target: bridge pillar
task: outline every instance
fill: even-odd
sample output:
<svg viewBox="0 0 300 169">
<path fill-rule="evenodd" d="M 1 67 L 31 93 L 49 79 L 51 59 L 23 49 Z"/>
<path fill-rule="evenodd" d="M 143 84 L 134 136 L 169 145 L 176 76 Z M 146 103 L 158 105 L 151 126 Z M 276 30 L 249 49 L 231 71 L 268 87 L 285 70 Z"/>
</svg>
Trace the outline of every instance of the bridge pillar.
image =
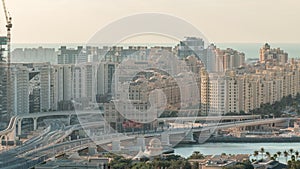
<svg viewBox="0 0 300 169">
<path fill-rule="evenodd" d="M 215 131 L 208 130 L 204 130 L 203 132 L 202 130 L 198 138 L 198 143 L 202 144 L 203 143 L 208 140 L 213 133 Z"/>
<path fill-rule="evenodd" d="M 71 125 L 71 115 L 69 115 L 68 118 L 68 125 Z"/>
<path fill-rule="evenodd" d="M 94 155 L 98 153 L 97 151 L 97 147 L 98 146 L 94 145 L 95 146 L 92 145 L 88 146 L 88 151 L 89 155 L 93 156 Z"/>
<path fill-rule="evenodd" d="M 141 150 L 144 151 L 145 149 L 145 138 L 143 137 L 138 137 L 137 140 L 137 146 L 141 147 Z"/>
<path fill-rule="evenodd" d="M 192 142 L 195 142 L 193 135 L 193 133 L 191 129 L 189 132 L 187 132 L 184 140 Z"/>
<path fill-rule="evenodd" d="M 161 135 L 161 141 L 162 145 L 168 145 L 166 146 L 170 145 L 170 138 L 168 133 L 163 132 Z"/>
<path fill-rule="evenodd" d="M 38 118 L 33 118 L 34 126 L 34 131 L 37 130 L 37 122 Z"/>
<path fill-rule="evenodd" d="M 8 146 L 8 141 L 9 139 L 7 134 L 5 137 L 6 146 Z"/>
<path fill-rule="evenodd" d="M 10 132 L 12 133 L 7 133 L 5 136 L 6 147 L 8 145 L 8 141 L 14 141 L 15 143 L 15 134 L 17 133 L 14 132 Z"/>
<path fill-rule="evenodd" d="M 121 140 L 113 140 L 112 143 L 112 151 L 120 151 L 121 150 L 120 141 Z"/>
<path fill-rule="evenodd" d="M 18 135 L 21 135 L 22 133 L 22 119 L 18 119 Z"/>
<path fill-rule="evenodd" d="M 6 135 L 6 136 L 9 140 L 10 141 L 15 141 L 16 137 L 16 129 L 14 128 L 11 132 Z"/>
<path fill-rule="evenodd" d="M 2 146 L 2 142 L 5 136 L 3 135 L 1 135 L 0 138 L 0 146 Z"/>
</svg>

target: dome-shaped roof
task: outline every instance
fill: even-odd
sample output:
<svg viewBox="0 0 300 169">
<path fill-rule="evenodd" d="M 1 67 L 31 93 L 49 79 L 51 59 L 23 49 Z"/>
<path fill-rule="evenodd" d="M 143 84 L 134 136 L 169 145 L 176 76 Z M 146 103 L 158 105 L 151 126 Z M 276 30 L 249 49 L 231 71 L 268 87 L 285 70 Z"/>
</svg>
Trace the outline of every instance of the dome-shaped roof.
<svg viewBox="0 0 300 169">
<path fill-rule="evenodd" d="M 153 138 L 149 143 L 150 146 L 153 147 L 161 146 L 161 141 L 157 138 Z"/>
</svg>

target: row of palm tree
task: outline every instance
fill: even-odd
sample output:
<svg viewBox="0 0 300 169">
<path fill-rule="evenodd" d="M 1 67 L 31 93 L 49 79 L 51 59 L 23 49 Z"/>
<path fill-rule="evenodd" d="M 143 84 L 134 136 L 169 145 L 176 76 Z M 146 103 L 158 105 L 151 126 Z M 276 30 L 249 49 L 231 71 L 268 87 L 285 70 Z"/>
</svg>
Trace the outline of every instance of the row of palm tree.
<svg viewBox="0 0 300 169">
<path fill-rule="evenodd" d="M 258 156 L 261 155 L 261 159 L 259 160 L 263 161 L 265 156 L 269 157 L 267 158 L 269 159 L 276 160 L 280 158 L 282 154 L 285 158 L 287 163 L 288 160 L 289 155 L 290 156 L 292 161 L 294 161 L 300 157 L 300 155 L 299 151 L 296 151 L 293 149 L 292 148 L 287 151 L 288 150 L 282 151 L 284 152 L 278 151 L 277 153 L 273 154 L 273 156 L 269 153 L 271 152 L 265 152 L 265 150 L 262 146 L 262 148 L 259 149 L 261 150 L 258 150 L 254 151 L 253 156 L 256 157 L 256 161 L 258 161 Z"/>
<path fill-rule="evenodd" d="M 261 107 L 250 111 L 250 113 L 260 115 L 270 115 L 270 111 L 276 117 L 280 117 L 283 115 L 283 111 L 285 111 L 287 107 L 289 107 L 293 110 L 299 114 L 300 114 L 300 110 L 298 106 L 300 103 L 300 94 L 298 93 L 295 98 L 291 95 L 283 97 L 280 101 L 276 101 L 275 103 L 271 104 L 269 103 L 261 105 Z"/>
</svg>

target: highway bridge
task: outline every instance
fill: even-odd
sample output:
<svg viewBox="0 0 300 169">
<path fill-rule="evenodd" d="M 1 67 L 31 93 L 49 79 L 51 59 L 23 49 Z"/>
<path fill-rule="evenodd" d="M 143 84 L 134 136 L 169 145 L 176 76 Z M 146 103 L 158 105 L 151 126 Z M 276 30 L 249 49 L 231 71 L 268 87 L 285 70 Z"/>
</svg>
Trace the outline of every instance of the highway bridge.
<svg viewBox="0 0 300 169">
<path fill-rule="evenodd" d="M 33 129 L 36 130 L 37 128 L 37 122 L 39 118 L 47 117 L 51 117 L 55 116 L 55 117 L 59 116 L 63 117 L 67 117 L 69 122 L 70 122 L 71 118 L 72 115 L 76 115 L 95 114 L 99 114 L 99 111 L 52 111 L 54 112 L 49 112 L 37 113 L 27 114 L 15 116 L 13 116 L 10 120 L 9 124 L 5 130 L 0 131 L 0 140 L 3 140 L 4 137 L 6 140 L 10 140 L 15 139 L 16 134 L 17 135 L 21 135 L 22 127 L 22 120 L 25 119 L 33 119 Z M 16 126 L 18 126 L 18 133 L 16 133 Z"/>
<path fill-rule="evenodd" d="M 33 130 L 36 130 L 38 126 L 37 123 L 39 118 L 48 117 L 67 117 L 69 123 L 73 115 L 95 114 L 99 114 L 101 112 L 98 110 L 90 110 L 88 111 L 61 111 L 45 112 L 28 114 L 20 115 L 12 117 L 7 128 L 5 130 L 1 131 L 0 132 L 0 139 L 1 141 L 4 137 L 6 140 L 14 140 L 16 135 L 21 135 L 22 131 L 22 120 L 25 119 L 32 119 L 33 121 Z M 177 122 L 179 121 L 183 123 L 183 122 L 204 121 L 212 121 L 217 122 L 225 120 L 235 121 L 239 121 L 253 119 L 258 119 L 261 117 L 258 115 L 247 115 L 243 116 L 211 116 L 201 117 L 203 116 L 197 117 L 186 117 L 164 118 L 158 118 L 157 121 L 160 122 Z M 16 132 L 16 126 L 18 126 L 17 133 Z"/>
<path fill-rule="evenodd" d="M 83 128 L 91 128 L 104 126 L 105 122 L 98 122 L 96 123 L 80 125 L 75 125 L 64 127 L 55 123 L 50 125 L 52 129 L 46 128 L 45 130 L 41 135 L 28 141 L 24 145 L 0 154 L 0 164 L 0 168 L 21 168 L 25 166 L 28 168 L 55 156 L 55 155 L 64 153 L 70 151 L 78 151 L 86 148 L 92 144 L 101 145 L 105 145 L 110 144 L 115 141 L 120 141 L 118 142 L 134 140 L 142 135 L 135 133 L 110 133 L 106 131 L 100 135 L 92 138 L 89 137 L 71 141 L 63 142 L 64 138 L 66 138 L 74 131 Z M 203 127 L 186 126 L 185 128 L 171 128 L 170 129 L 147 133 L 142 136 L 145 138 L 160 137 L 163 145 L 172 145 L 172 137 L 177 136 L 181 138 L 193 136 L 192 133 L 206 132 L 212 134 L 215 130 L 237 127 L 254 126 L 278 123 L 283 123 L 292 119 L 288 118 L 274 118 L 272 119 L 253 119 L 241 121 L 234 121 L 219 123 L 212 123 Z M 12 157 L 10 158 L 4 158 L 6 157 Z"/>
</svg>

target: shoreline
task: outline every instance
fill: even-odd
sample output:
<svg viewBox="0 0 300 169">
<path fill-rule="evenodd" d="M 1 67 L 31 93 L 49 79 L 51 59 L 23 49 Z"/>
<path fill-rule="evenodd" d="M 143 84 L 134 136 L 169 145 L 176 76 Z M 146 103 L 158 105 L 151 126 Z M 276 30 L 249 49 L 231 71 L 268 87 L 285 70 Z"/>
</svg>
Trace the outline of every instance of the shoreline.
<svg viewBox="0 0 300 169">
<path fill-rule="evenodd" d="M 241 138 L 235 137 L 212 137 L 214 138 L 210 138 L 205 142 L 208 143 L 288 143 L 295 142 L 293 143 L 300 142 L 300 137 L 271 137 L 266 138 L 262 137 L 251 137 L 253 138 L 247 137 L 239 137 Z"/>
</svg>

